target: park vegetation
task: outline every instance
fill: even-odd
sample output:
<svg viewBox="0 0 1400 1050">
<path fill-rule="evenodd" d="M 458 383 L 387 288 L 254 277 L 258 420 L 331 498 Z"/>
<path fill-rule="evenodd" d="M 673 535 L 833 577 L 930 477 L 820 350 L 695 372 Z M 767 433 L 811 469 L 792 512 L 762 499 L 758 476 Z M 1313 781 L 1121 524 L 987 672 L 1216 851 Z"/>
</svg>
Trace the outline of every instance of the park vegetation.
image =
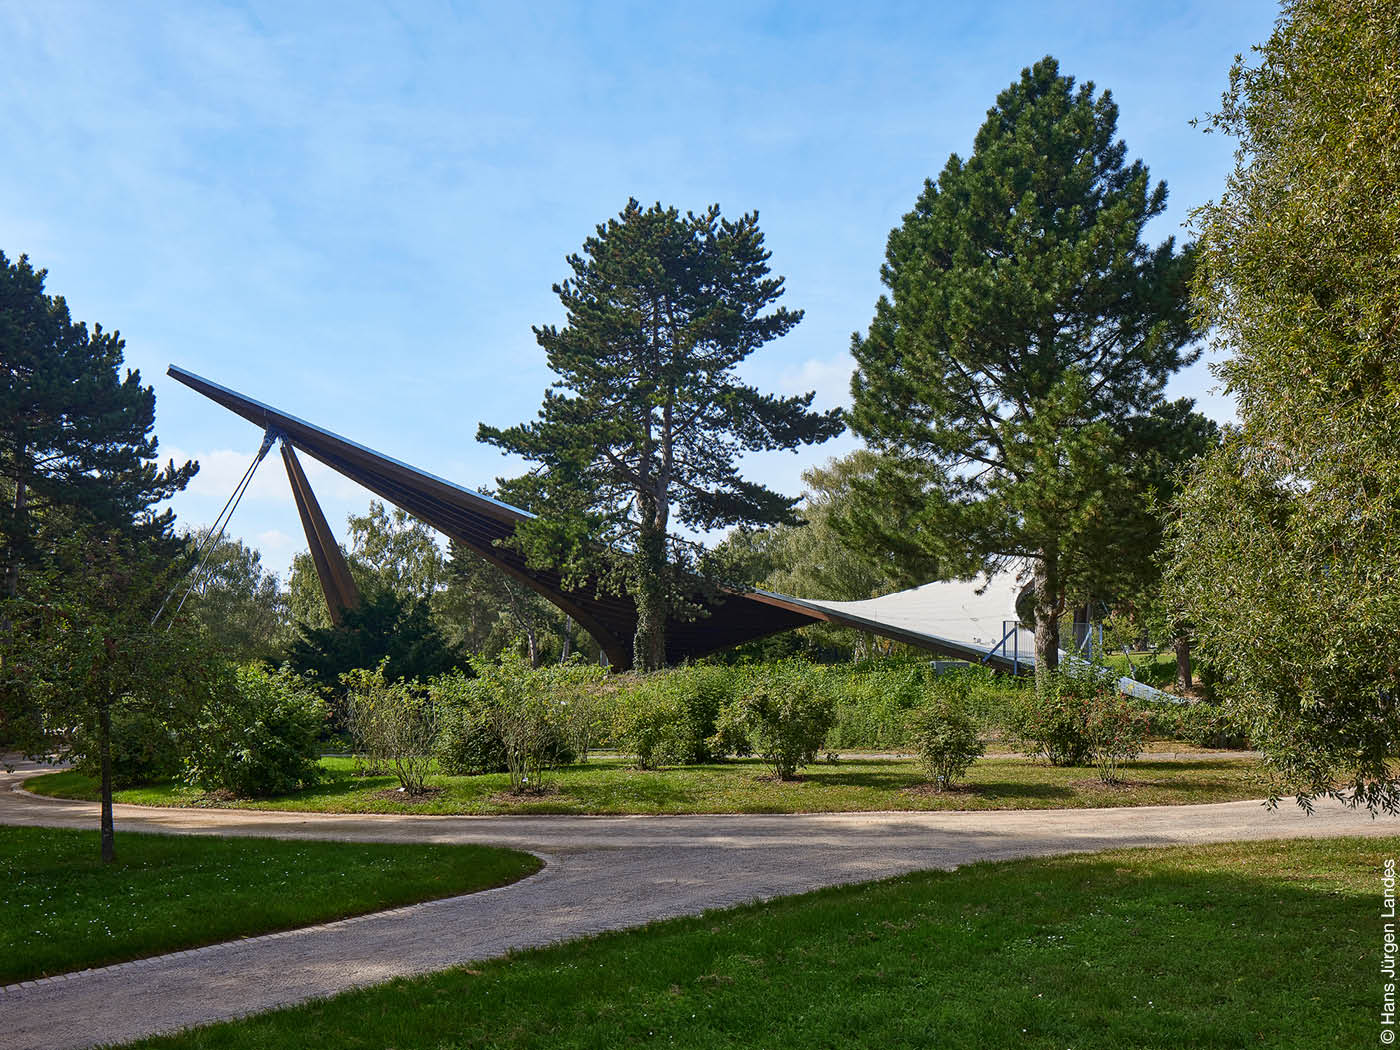
<svg viewBox="0 0 1400 1050">
<path fill-rule="evenodd" d="M 299 1050 L 365 1045 L 427 1050 L 444 1045 L 582 1049 L 624 1043 L 677 1045 L 706 1050 L 755 1045 L 784 1050 L 832 1045 L 954 1048 L 1023 1047 L 1035 1050 L 1263 1046 L 1287 1050 L 1342 1050 L 1374 1044 L 1375 1022 L 1355 981 L 1356 959 L 1374 955 L 1376 860 L 1400 848 L 1397 838 L 1351 838 L 1122 850 L 1086 855 L 987 863 L 792 896 L 552 946 L 142 1042 L 150 1050 L 216 1050 L 246 1047 Z"/>
<path fill-rule="evenodd" d="M 1200 356 L 1188 292 L 1195 250 L 1143 242 L 1147 224 L 1165 210 L 1167 191 L 1117 137 L 1118 109 L 1110 94 L 1062 73 L 1053 57 L 1031 66 L 997 98 L 966 159 L 954 154 L 890 237 L 881 278 L 887 289 L 866 334 L 854 336 L 851 426 L 879 457 L 857 478 L 840 526 L 854 545 L 879 553 L 908 585 L 984 572 L 1022 572 L 1030 578 L 1037 674 L 1050 675 L 1058 664 L 1060 620 L 1070 603 L 1121 598 L 1156 554 L 1160 532 L 1149 499 L 1181 463 L 1203 449 L 1213 430 L 1185 401 L 1168 403 L 1163 392 L 1168 377 Z"/>
<path fill-rule="evenodd" d="M 543 863 L 531 854 L 485 846 L 330 842 L 142 834 L 124 835 L 121 859 L 104 866 L 94 849 L 95 832 L 53 828 L 5 827 L 0 832 L 0 986 L 249 936 L 318 923 L 501 885 L 535 873 Z"/>
<path fill-rule="evenodd" d="M 1137 763 L 1153 738 L 1170 750 L 1248 743 L 1211 706 L 1149 704 L 1121 697 L 1102 671 L 1060 669 L 1051 694 L 974 666 L 936 673 L 921 660 L 889 660 L 823 665 L 795 659 L 731 665 L 703 664 L 650 673 L 607 674 L 599 667 L 577 663 L 534 669 L 517 656 L 413 682 L 387 680 L 382 668 L 347 674 L 350 755 L 311 762 L 291 742 L 309 740 L 306 726 L 275 721 L 268 712 L 249 751 L 230 749 L 200 724 L 198 738 L 168 732 L 154 753 L 147 737 L 137 759 L 121 762 L 146 774 L 123 781 L 122 801 L 354 811 L 456 812 L 705 812 L 1159 804 L 1255 797 L 1264 789 L 1256 762 L 1229 757 Z M 90 796 L 89 767 L 33 780 L 34 790 L 69 797 Z M 248 672 L 270 698 L 284 697 L 296 679 Z M 228 764 L 209 778 L 201 757 L 212 749 Z M 261 777 L 257 754 L 286 760 Z"/>
<path fill-rule="evenodd" d="M 755 351 L 794 328 L 803 314 L 776 304 L 783 293 L 783 278 L 771 276 L 757 212 L 726 220 L 717 206 L 685 215 L 659 204 L 645 209 L 632 199 L 568 260 L 573 275 L 555 287 L 569 323 L 536 327 L 535 335 L 558 379 L 546 394 L 537 421 L 503 429 L 482 424 L 477 437 L 536 464 L 530 474 L 502 485 L 508 498 L 541 516 L 516 528 L 516 541 L 535 564 L 562 569 L 567 581 L 627 593 L 639 612 L 630 661 L 640 670 L 656 670 L 667 664 L 666 621 L 695 614 L 694 552 L 672 536 L 672 517 L 693 530 L 790 521 L 795 500 L 741 476 L 737 459 L 745 452 L 793 449 L 828 439 L 843 430 L 839 411 L 812 412 L 812 394 L 787 398 L 766 394 L 738 379 L 737 368 Z"/>
<path fill-rule="evenodd" d="M 509 541 L 572 584 L 627 595 L 640 614 L 629 652 L 607 651 L 555 607 L 472 552 L 379 502 L 349 520 L 348 563 L 364 600 L 332 625 L 307 556 L 294 562 L 285 586 L 244 543 L 220 537 L 191 578 L 206 532 L 178 533 L 162 502 L 187 484 L 197 465 L 158 462 L 153 391 L 123 365 L 119 335 L 75 322 L 26 258 L 0 260 L 0 744 L 32 754 L 64 754 L 100 785 L 103 858 L 113 858 L 112 792 L 142 783 L 177 782 L 216 798 L 281 798 L 316 786 L 323 751 L 348 751 L 364 777 L 394 774 L 400 795 L 423 800 L 436 777 L 505 776 L 508 795 L 537 795 L 602 747 L 642 772 L 754 759 L 778 785 L 796 783 L 822 760 L 855 749 L 912 752 L 934 791 L 947 794 L 975 775 L 987 747 L 1017 747 L 1056 769 L 1092 766 L 1112 786 L 1152 736 L 1265 751 L 1274 790 L 1396 808 L 1395 756 L 1400 750 L 1399 448 L 1400 154 L 1397 23 L 1384 3 L 1294 0 L 1263 48 L 1235 65 L 1213 129 L 1237 140 L 1237 162 L 1219 199 L 1196 211 L 1196 244 L 1147 239 L 1167 193 L 1120 139 L 1113 96 L 1041 59 L 998 95 L 966 158 L 954 154 L 890 236 L 871 326 L 853 339 L 852 411 L 814 412 L 811 395 L 778 398 L 739 381 L 741 364 L 796 325 L 755 215 L 628 204 L 568 259 L 570 276 L 555 287 L 567 321 L 534 330 L 556 378 L 534 423 L 480 428 L 478 437 L 530 462 L 527 475 L 499 481 L 498 495 L 538 513 Z M 1027 585 L 1018 612 L 1036 628 L 1034 687 L 972 668 L 941 676 L 903 646 L 826 625 L 762 640 L 696 666 L 666 670 L 666 622 L 694 615 L 718 587 L 761 586 L 820 599 L 853 600 L 977 572 L 1015 572 Z M 743 453 L 816 445 L 848 423 L 868 446 L 806 471 L 801 499 L 752 483 L 738 472 Z M 1240 424 L 1222 429 L 1164 391 L 1171 374 L 1198 357 L 1207 337 L 1225 354 L 1220 375 L 1239 400 Z M 1057 667 L 1066 623 L 1107 619 L 1109 644 Z M 1189 703 L 1148 705 L 1119 696 L 1113 678 L 1125 672 L 1179 692 Z M 676 531 L 730 533 L 705 549 Z"/>
<path fill-rule="evenodd" d="M 1202 252 L 1195 299 L 1224 357 L 1218 373 L 1237 398 L 1240 423 L 1204 463 L 1177 504 L 1168 556 L 1174 600 L 1196 629 L 1202 654 L 1215 670 L 1215 691 L 1264 748 L 1285 782 L 1310 795 L 1332 794 L 1343 787 L 1370 806 L 1394 810 L 1400 802 L 1393 761 L 1400 750 L 1400 474 L 1400 81 L 1400 23 L 1393 4 L 1376 1 L 1294 0 L 1268 42 L 1232 67 L 1227 91 L 1210 127 L 1236 141 L 1236 164 L 1219 199 L 1196 212 Z"/>
</svg>

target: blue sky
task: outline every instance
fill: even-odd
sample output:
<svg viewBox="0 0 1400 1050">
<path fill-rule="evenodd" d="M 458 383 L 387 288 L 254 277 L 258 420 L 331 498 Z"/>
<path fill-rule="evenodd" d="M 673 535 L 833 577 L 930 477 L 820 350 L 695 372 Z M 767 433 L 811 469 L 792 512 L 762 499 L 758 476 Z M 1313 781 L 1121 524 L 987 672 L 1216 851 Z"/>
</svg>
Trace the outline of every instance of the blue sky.
<svg viewBox="0 0 1400 1050">
<path fill-rule="evenodd" d="M 696 209 L 717 201 L 729 215 L 756 208 L 790 305 L 807 311 L 795 332 L 751 358 L 749 379 L 784 394 L 814 389 L 825 406 L 846 399 L 850 333 L 869 324 L 886 237 L 951 152 L 964 153 L 997 93 L 1041 55 L 1055 54 L 1064 71 L 1114 92 L 1128 149 L 1169 185 L 1171 206 L 1150 235 L 1181 237 L 1189 209 L 1221 192 L 1231 143 L 1189 127 L 1217 103 L 1232 56 L 1267 37 L 1278 8 L 1272 3 L 943 3 L 470 4 L 462 2 L 37 3 L 0 1 L 0 250 L 29 254 L 78 318 L 122 330 L 130 364 L 156 385 L 162 453 L 201 460 L 202 474 L 174 504 L 183 522 L 198 526 L 216 514 L 260 441 L 254 428 L 163 376 L 172 362 L 466 485 L 488 484 L 512 465 L 473 440 L 478 421 L 509 425 L 533 416 L 550 377 L 529 326 L 561 319 L 550 285 L 566 275 L 564 257 L 631 196 Z M 284 473 L 270 458 L 231 526 L 281 573 L 303 543 Z M 795 495 L 803 468 L 854 447 L 848 436 L 816 450 L 753 457 L 748 472 Z M 369 501 L 363 489 L 307 464 L 333 528 Z M 1221 419 L 1232 411 L 1202 364 L 1172 384 Z"/>
</svg>

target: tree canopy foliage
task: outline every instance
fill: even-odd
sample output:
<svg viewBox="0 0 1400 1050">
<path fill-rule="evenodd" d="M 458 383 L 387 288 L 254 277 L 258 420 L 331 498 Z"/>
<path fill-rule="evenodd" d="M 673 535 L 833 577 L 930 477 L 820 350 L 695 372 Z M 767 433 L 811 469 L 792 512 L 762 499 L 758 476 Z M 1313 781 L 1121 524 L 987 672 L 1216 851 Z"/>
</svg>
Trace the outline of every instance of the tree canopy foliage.
<svg viewBox="0 0 1400 1050">
<path fill-rule="evenodd" d="M 886 286 L 867 334 L 853 337 L 852 428 L 884 457 L 872 476 L 856 484 L 857 504 L 842 526 L 857 543 L 889 551 L 916 583 L 952 575 L 973 557 L 991 573 L 1030 561 L 1034 571 L 1037 668 L 1052 669 L 1058 660 L 1058 619 L 1069 597 L 1089 597 L 1111 586 L 1127 548 L 1140 563 L 1152 529 L 1139 512 L 1148 482 L 1135 451 L 1150 447 L 1150 434 L 1175 421 L 1194 428 L 1186 407 L 1168 410 L 1161 405 L 1166 379 L 1198 356 L 1187 291 L 1194 255 L 1168 239 L 1152 247 L 1142 241 L 1146 225 L 1166 208 L 1166 184 L 1152 183 L 1142 161 L 1130 161 L 1117 132 L 1118 110 L 1110 95 L 1062 74 L 1053 57 L 1033 65 L 997 97 L 967 159 L 954 155 L 890 236 L 881 278 Z"/>
<path fill-rule="evenodd" d="M 277 575 L 264 569 L 259 552 L 238 539 L 224 536 L 208 552 L 204 571 L 195 583 L 183 610 L 201 622 L 211 636 L 232 658 L 244 662 L 261 660 L 277 663 L 290 639 L 290 625 L 285 598 Z M 209 530 L 206 526 L 186 536 L 191 549 L 199 550 L 208 541 Z"/>
<path fill-rule="evenodd" d="M 340 677 L 351 670 L 384 666 L 389 681 L 422 679 L 454 669 L 465 662 L 465 655 L 450 644 L 432 618 L 430 603 L 425 599 L 412 599 L 386 589 L 361 595 L 361 604 L 344 612 L 341 624 L 324 627 L 298 626 L 298 636 L 288 648 L 288 664 L 296 673 L 309 676 L 337 696 L 341 696 Z M 342 708 L 336 713 L 343 718 Z"/>
<path fill-rule="evenodd" d="M 35 270 L 23 255 L 14 263 L 0 252 L 0 526 L 3 585 L 0 589 L 0 741 L 33 754 L 53 753 L 80 740 L 94 741 L 102 782 L 102 859 L 113 859 L 111 744 L 113 716 L 125 712 L 165 716 L 179 709 L 204 679 L 197 634 L 184 624 L 151 625 L 161 601 L 189 565 L 184 543 L 172 533 L 173 514 L 155 507 L 187 484 L 198 465 L 157 467 L 154 429 L 155 395 L 134 370 L 122 374 L 124 344 L 118 334 L 73 321 L 64 299 L 45 293 L 45 270 Z"/>
<path fill-rule="evenodd" d="M 155 395 L 134 370 L 121 375 L 124 344 L 118 333 L 72 320 L 65 299 L 45 293 L 46 271 L 34 269 L 25 255 L 13 262 L 0 251 L 0 495 L 0 555 L 4 560 L 3 593 L 12 598 L 19 594 L 21 569 L 42 559 L 45 547 L 39 537 L 48 510 L 61 507 L 77 524 L 168 540 L 174 513 L 153 511 L 154 505 L 183 489 L 198 468 L 195 463 L 157 467 L 154 428 Z"/>
<path fill-rule="evenodd" d="M 848 511 L 854 482 L 872 473 L 879 458 L 868 450 L 857 450 L 849 455 L 806 470 L 802 474 L 805 490 L 797 521 L 763 530 L 735 530 L 712 553 L 723 577 L 735 585 L 754 586 L 803 598 L 844 601 L 868 599 L 900 589 L 900 578 L 886 571 L 887 557 L 852 546 L 837 527 L 838 520 Z M 869 655 L 874 649 L 874 638 L 839 627 L 821 624 L 800 629 L 807 645 L 818 652 L 847 651 L 859 656 Z M 762 653 L 796 649 L 801 643 L 784 635 L 748 647 Z"/>
<path fill-rule="evenodd" d="M 767 524 L 788 519 L 796 501 L 740 475 L 736 461 L 745 452 L 786 449 L 824 440 L 841 431 L 839 412 L 812 412 L 812 396 L 772 396 L 738 380 L 736 368 L 755 351 L 799 323 L 801 312 L 775 305 L 783 292 L 783 278 L 771 276 L 756 212 L 724 220 L 717 205 L 697 214 L 630 201 L 618 216 L 604 223 L 568 261 L 572 276 L 554 287 L 568 318 L 565 326 L 543 325 L 533 330 L 557 379 L 546 395 L 537 420 L 504 429 L 481 424 L 478 438 L 536 464 L 529 476 L 502 484 L 508 497 L 540 515 L 517 529 L 516 540 L 534 563 L 561 566 L 573 581 L 625 589 L 639 610 L 633 662 L 644 670 L 664 665 L 666 616 L 686 610 L 686 551 L 670 541 L 671 520 L 698 530 L 741 524 Z"/>
<path fill-rule="evenodd" d="M 1291 0 L 1270 40 L 1233 66 L 1221 109 L 1210 125 L 1237 142 L 1236 164 L 1222 197 L 1198 211 L 1202 265 L 1196 279 L 1197 302 L 1227 358 L 1218 371 L 1238 401 L 1240 422 L 1181 497 L 1172 537 L 1172 581 L 1184 612 L 1195 621 L 1201 650 L 1219 671 L 1216 689 L 1270 757 L 1284 789 L 1320 795 L 1344 779 L 1368 805 L 1395 809 L 1398 798 L 1391 757 L 1400 752 L 1400 400 L 1400 23 L 1393 4 L 1378 0 Z"/>
</svg>

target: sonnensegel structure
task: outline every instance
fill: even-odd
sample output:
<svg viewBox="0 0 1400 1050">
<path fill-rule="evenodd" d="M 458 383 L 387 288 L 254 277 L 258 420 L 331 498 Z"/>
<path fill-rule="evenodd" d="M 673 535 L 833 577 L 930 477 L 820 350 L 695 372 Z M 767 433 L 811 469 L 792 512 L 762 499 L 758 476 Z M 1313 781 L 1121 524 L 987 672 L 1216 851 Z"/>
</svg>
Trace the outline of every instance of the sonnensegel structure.
<svg viewBox="0 0 1400 1050">
<path fill-rule="evenodd" d="M 513 548 L 500 544 L 529 513 L 416 468 L 172 365 L 167 374 L 280 439 L 293 494 L 333 620 L 358 601 L 355 584 L 295 454 L 301 451 L 472 550 L 561 609 L 593 636 L 614 668 L 628 669 L 637 620 L 635 604 L 627 597 L 565 587 L 558 572 L 534 568 Z M 763 591 L 721 592 L 709 602 L 706 616 L 688 620 L 672 619 L 666 626 L 668 663 L 718 652 L 744 642 L 819 622 L 838 624 L 917 646 L 944 657 L 982 663 L 1015 672 L 1033 667 L 1033 646 L 1016 620 L 1015 603 L 1020 586 L 1011 573 L 991 579 L 939 582 L 865 601 L 813 601 Z M 1133 692 L 1146 688 L 1126 679 L 1120 685 Z"/>
</svg>

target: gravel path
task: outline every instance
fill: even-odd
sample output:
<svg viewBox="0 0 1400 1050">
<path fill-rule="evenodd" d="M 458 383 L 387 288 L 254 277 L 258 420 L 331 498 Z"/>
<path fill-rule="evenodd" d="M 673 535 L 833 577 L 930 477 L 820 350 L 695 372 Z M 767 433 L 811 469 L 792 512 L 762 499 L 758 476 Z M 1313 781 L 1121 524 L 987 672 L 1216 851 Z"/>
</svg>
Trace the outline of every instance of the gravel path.
<svg viewBox="0 0 1400 1050">
<path fill-rule="evenodd" d="M 1336 804 L 1322 804 L 1310 818 L 1288 802 L 1272 813 L 1256 801 L 1206 805 L 1085 810 L 646 817 L 454 817 L 286 813 L 117 806 L 118 844 L 121 830 L 345 840 L 499 844 L 528 849 L 547 860 L 544 871 L 511 887 L 0 989 L 0 1043 L 10 1050 L 79 1047 L 114 1042 L 259 1011 L 407 974 L 446 968 L 506 952 L 723 906 L 923 869 L 955 867 L 969 862 L 1125 847 L 1275 838 L 1400 834 L 1400 819 L 1376 819 Z M 95 828 L 96 804 L 41 799 L 17 789 L 33 767 L 0 776 L 0 823 Z"/>
</svg>

